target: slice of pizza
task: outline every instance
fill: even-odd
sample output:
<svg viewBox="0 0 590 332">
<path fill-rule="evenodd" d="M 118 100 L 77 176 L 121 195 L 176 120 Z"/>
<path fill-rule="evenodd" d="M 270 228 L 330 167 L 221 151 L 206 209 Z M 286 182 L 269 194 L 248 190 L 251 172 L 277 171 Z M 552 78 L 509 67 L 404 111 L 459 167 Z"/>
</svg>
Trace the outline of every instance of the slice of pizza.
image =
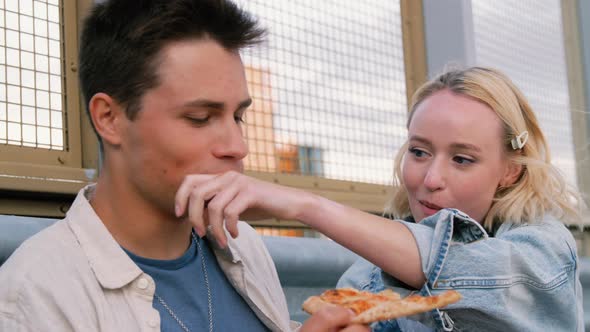
<svg viewBox="0 0 590 332">
<path fill-rule="evenodd" d="M 393 319 L 424 312 L 443 307 L 461 300 L 461 296 L 457 291 L 451 290 L 443 292 L 439 295 L 429 296 L 412 295 L 402 299 L 400 295 L 388 289 L 378 293 L 373 293 L 364 291 L 360 291 L 352 288 L 341 288 L 328 290 L 318 296 L 310 296 L 303 304 L 303 310 L 311 314 L 315 313 L 325 306 L 330 305 L 338 305 L 352 310 L 356 315 L 351 322 L 361 324 L 367 324 L 378 321 Z"/>
</svg>

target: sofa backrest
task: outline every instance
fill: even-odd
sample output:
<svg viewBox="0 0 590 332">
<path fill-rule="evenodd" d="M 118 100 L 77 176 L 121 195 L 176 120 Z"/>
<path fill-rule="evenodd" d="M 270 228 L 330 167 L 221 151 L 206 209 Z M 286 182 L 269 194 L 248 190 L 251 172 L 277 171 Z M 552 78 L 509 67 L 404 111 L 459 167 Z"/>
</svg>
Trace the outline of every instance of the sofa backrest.
<svg viewBox="0 0 590 332">
<path fill-rule="evenodd" d="M 16 248 L 25 240 L 36 233 L 54 223 L 56 219 L 39 218 L 4 215 L 0 215 L 0 266 L 4 263 Z"/>
<path fill-rule="evenodd" d="M 358 257 L 357 255 L 336 243 L 326 239 L 309 238 L 275 237 L 264 236 L 263 239 L 272 257 L 278 272 L 281 283 L 286 296 L 292 320 L 303 321 L 309 316 L 300 309 L 303 301 L 312 295 L 316 295 L 327 289 L 335 287 L 339 278 Z"/>
</svg>

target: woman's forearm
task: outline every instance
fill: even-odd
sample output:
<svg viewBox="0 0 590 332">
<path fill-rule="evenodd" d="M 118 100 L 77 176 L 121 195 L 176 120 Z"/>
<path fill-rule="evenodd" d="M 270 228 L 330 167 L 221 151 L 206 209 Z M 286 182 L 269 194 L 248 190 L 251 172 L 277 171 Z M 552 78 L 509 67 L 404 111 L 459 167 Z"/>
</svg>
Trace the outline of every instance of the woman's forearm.
<svg viewBox="0 0 590 332">
<path fill-rule="evenodd" d="M 381 268 L 387 273 L 407 284 L 418 289 L 424 284 L 425 277 L 422 271 L 419 251 L 415 240 L 409 229 L 400 222 L 373 215 L 329 200 L 309 193 L 297 216 L 298 220 L 316 229 L 342 245 L 350 249 Z"/>
</svg>

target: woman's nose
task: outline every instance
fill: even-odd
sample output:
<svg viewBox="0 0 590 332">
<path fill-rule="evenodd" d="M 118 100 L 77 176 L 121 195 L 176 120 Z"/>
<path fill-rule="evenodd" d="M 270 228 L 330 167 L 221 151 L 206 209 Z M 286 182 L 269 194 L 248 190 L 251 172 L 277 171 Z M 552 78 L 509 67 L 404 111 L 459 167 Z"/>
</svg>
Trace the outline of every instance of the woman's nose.
<svg viewBox="0 0 590 332">
<path fill-rule="evenodd" d="M 440 166 L 434 164 L 429 167 L 424 179 L 424 185 L 428 191 L 436 191 L 444 188 L 445 182 L 444 172 Z"/>
</svg>

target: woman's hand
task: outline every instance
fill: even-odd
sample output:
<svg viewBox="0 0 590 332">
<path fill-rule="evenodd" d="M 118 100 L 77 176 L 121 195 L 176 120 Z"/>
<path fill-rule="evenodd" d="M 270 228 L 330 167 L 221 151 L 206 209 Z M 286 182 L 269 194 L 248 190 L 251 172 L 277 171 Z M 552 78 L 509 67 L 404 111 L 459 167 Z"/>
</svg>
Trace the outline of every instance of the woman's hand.
<svg viewBox="0 0 590 332">
<path fill-rule="evenodd" d="M 240 217 L 246 220 L 266 219 L 271 217 L 287 220 L 297 220 L 317 230 L 378 266 L 391 275 L 403 282 L 418 289 L 424 284 L 425 278 L 416 241 L 407 227 L 402 224 L 349 207 L 308 192 L 255 179 L 234 171 L 217 175 L 190 175 L 186 177 L 176 193 L 175 204 L 176 215 L 188 219 L 199 236 L 203 236 L 209 232 L 222 249 L 227 246 L 227 240 L 224 226 L 233 238 L 238 236 L 237 224 Z"/>
<path fill-rule="evenodd" d="M 192 223 L 195 230 L 199 236 L 205 236 L 208 228 L 221 247 L 225 247 L 227 240 L 224 230 L 224 226 L 233 238 L 238 236 L 237 224 L 240 217 L 245 220 L 255 220 L 273 217 L 282 219 L 295 220 L 299 218 L 299 214 L 304 210 L 307 203 L 313 200 L 313 195 L 293 188 L 281 186 L 255 179 L 234 171 L 217 175 L 203 175 L 199 174 L 187 176 L 177 191 L 175 199 L 175 209 L 177 217 L 184 216 Z"/>
</svg>

